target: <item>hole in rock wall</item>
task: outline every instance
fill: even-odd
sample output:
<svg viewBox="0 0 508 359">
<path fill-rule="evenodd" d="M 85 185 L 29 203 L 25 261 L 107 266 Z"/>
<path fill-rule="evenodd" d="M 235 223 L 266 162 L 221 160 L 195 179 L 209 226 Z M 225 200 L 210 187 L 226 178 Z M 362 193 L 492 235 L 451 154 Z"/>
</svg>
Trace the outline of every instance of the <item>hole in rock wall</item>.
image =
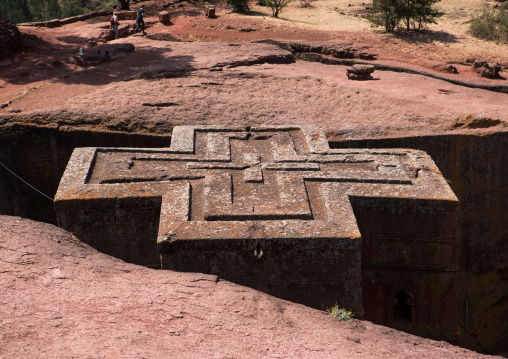
<svg viewBox="0 0 508 359">
<path fill-rule="evenodd" d="M 401 291 L 395 296 L 396 304 L 394 308 L 394 321 L 395 325 L 404 325 L 413 323 L 412 316 L 412 310 L 409 304 L 411 297 L 407 292 Z"/>
</svg>

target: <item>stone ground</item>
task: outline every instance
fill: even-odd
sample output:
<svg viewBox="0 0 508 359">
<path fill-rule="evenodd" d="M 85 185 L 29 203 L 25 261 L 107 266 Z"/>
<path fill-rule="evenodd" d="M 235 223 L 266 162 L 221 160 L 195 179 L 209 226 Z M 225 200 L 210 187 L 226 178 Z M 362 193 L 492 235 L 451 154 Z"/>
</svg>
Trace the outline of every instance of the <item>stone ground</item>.
<svg viewBox="0 0 508 359">
<path fill-rule="evenodd" d="M 370 28 L 363 18 L 352 16 L 360 12 L 362 5 L 356 3 L 351 7 L 341 3 L 312 2 L 315 8 L 303 9 L 293 3 L 280 21 L 269 17 L 266 8 L 254 6 L 250 16 L 240 16 L 219 5 L 217 20 L 203 17 L 202 5 L 187 3 L 173 9 L 174 17 L 170 26 L 157 23 L 154 14 L 163 7 L 161 0 L 147 2 L 148 37 L 136 35 L 105 43 L 101 42 L 101 34 L 107 26 L 107 18 L 98 18 L 53 29 L 22 27 L 22 33 L 27 34 L 25 51 L 1 61 L 0 104 L 7 104 L 0 111 L 14 122 L 21 115 L 48 112 L 63 118 L 89 117 L 109 118 L 117 128 L 167 132 L 173 124 L 274 124 L 317 124 L 336 134 L 368 137 L 427 132 L 433 133 L 451 130 L 458 119 L 492 118 L 499 121 L 478 124 L 469 127 L 488 127 L 489 131 L 506 130 L 508 94 L 457 85 L 430 76 L 436 76 L 477 86 L 507 86 L 508 51 L 506 45 L 478 41 L 465 33 L 465 14 L 477 2 L 467 3 L 462 8 L 452 7 L 453 2 L 446 2 L 445 7 L 457 20 L 440 21 L 440 27 L 428 32 L 390 35 Z M 349 47 L 379 55 L 374 64 L 395 66 L 410 71 L 431 74 L 427 76 L 407 72 L 375 71 L 371 81 L 349 81 L 346 76 L 346 66 L 330 65 L 299 60 L 288 64 L 277 63 L 289 53 L 274 46 L 247 42 L 267 38 L 276 38 Z M 75 60 L 80 45 L 91 53 L 96 44 L 117 54 L 111 63 L 90 63 L 82 68 Z M 501 79 L 489 80 L 480 77 L 466 61 L 478 57 L 499 62 L 504 68 Z M 446 74 L 441 69 L 450 62 L 459 69 L 459 75 Z M 332 9 L 334 4 L 346 9 L 351 15 L 343 15 Z M 126 44 L 134 44 L 135 52 L 118 52 Z M 151 38 L 180 39 L 193 42 L 156 41 Z M 326 27 L 316 20 L 316 15 L 329 19 Z M 129 27 L 134 21 L 124 20 L 120 26 Z"/>
<path fill-rule="evenodd" d="M 215 277 L 201 274 L 160 271 L 126 263 L 98 252 L 80 242 L 70 234 L 54 226 L 16 217 L 0 216 L 0 259 L 0 357 L 5 358 L 224 358 L 427 358 L 469 359 L 489 357 L 444 343 L 421 338 L 363 321 L 341 322 L 323 312 L 275 298 L 248 288 L 223 281 L 217 282 Z"/>
</svg>

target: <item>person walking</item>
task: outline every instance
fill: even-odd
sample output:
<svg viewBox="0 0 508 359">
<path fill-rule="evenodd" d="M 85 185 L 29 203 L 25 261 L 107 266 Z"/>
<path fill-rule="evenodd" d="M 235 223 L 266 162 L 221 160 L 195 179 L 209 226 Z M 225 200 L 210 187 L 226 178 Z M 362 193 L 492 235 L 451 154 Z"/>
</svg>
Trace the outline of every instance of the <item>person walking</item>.
<svg viewBox="0 0 508 359">
<path fill-rule="evenodd" d="M 143 17 L 144 15 L 144 5 L 141 5 L 137 12 L 136 27 L 134 30 L 135 33 L 137 33 L 138 29 L 141 27 L 143 35 L 146 35 L 145 29 L 145 25 Z"/>
<path fill-rule="evenodd" d="M 116 40 L 118 37 L 118 30 L 119 24 L 118 17 L 114 12 L 113 15 L 110 21 L 111 25 L 111 29 L 112 27 Z"/>
</svg>

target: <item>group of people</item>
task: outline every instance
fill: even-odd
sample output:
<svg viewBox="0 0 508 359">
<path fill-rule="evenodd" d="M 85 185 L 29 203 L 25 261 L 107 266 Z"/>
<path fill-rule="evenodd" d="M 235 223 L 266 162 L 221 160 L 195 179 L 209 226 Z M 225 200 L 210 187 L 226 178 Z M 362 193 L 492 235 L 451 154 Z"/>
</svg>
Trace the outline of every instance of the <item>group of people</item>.
<svg viewBox="0 0 508 359">
<path fill-rule="evenodd" d="M 112 61 L 112 59 L 109 54 L 109 51 L 105 51 L 104 55 L 103 53 L 102 55 L 100 50 L 98 50 L 97 53 L 97 59 L 102 59 L 104 61 Z"/>
<path fill-rule="evenodd" d="M 137 33 L 140 28 L 141 28 L 143 35 L 146 35 L 144 19 L 144 5 L 140 5 L 142 6 L 137 10 L 137 15 L 134 32 Z M 118 38 L 118 34 L 119 30 L 118 29 L 119 25 L 118 16 L 114 13 L 112 18 L 110 20 L 110 27 L 113 31 L 116 39 Z"/>
</svg>

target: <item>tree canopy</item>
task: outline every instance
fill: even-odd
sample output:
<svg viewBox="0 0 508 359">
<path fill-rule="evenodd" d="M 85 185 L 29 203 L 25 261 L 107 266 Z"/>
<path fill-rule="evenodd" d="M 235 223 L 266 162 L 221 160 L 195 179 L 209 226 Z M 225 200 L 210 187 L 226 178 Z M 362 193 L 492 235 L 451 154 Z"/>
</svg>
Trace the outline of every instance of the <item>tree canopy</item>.
<svg viewBox="0 0 508 359">
<path fill-rule="evenodd" d="M 27 0 L 0 0 L 0 17 L 10 21 L 12 23 L 18 23 L 22 22 L 31 21 L 33 17 L 30 11 Z"/>
<path fill-rule="evenodd" d="M 120 3 L 122 9 L 129 9 L 130 0 L 0 0 L 0 16 L 8 20 L 13 23 L 25 22 L 34 20 L 39 21 L 44 21 L 58 18 L 74 16 L 106 8 Z"/>
<path fill-rule="evenodd" d="M 384 26 L 387 32 L 393 32 L 402 22 L 408 32 L 411 28 L 419 31 L 426 23 L 436 23 L 436 19 L 444 14 L 433 8 L 433 6 L 438 0 L 373 0 L 373 14 L 366 18 L 377 26 Z"/>
</svg>

